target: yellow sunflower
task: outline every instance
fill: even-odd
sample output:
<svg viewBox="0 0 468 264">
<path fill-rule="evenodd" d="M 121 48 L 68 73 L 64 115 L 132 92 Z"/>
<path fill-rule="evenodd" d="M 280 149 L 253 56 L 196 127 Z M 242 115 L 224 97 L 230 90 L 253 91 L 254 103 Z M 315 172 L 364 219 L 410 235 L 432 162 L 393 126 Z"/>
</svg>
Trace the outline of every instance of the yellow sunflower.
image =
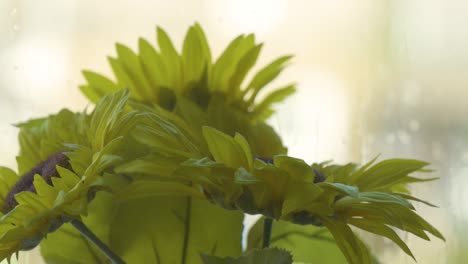
<svg viewBox="0 0 468 264">
<path fill-rule="evenodd" d="M 286 150 L 277 134 L 265 121 L 273 112 L 272 104 L 281 101 L 294 92 L 294 85 L 287 85 L 263 96 L 263 100 L 258 99 L 259 93 L 280 74 L 291 55 L 278 58 L 256 73 L 250 81 L 245 80 L 248 72 L 255 64 L 263 44 L 256 44 L 253 35 L 241 35 L 231 42 L 216 61 L 212 62 L 212 57 L 204 34 L 199 24 L 189 27 L 180 55 L 163 29 L 157 28 L 157 40 L 159 51 L 143 39 L 139 39 L 139 54 L 123 45 L 117 43 L 117 58 L 108 58 L 117 82 L 90 71 L 83 71 L 88 83 L 80 88 L 90 100 L 96 101 L 107 93 L 128 87 L 135 103 L 131 104 L 134 108 L 148 113 L 153 121 L 135 131 L 137 141 L 149 147 L 152 153 L 116 167 L 115 172 L 128 174 L 134 181 L 119 194 L 125 198 L 153 196 L 158 193 L 176 195 L 187 194 L 199 197 L 201 189 L 206 199 L 224 208 L 239 210 L 251 214 L 262 214 L 270 218 L 290 221 L 299 224 L 310 224 L 328 227 L 349 263 L 367 263 L 371 260 L 368 250 L 350 229 L 351 225 L 390 239 L 412 256 L 407 246 L 389 226 L 395 227 L 427 239 L 426 231 L 442 239 L 442 235 L 415 212 L 409 200 L 419 200 L 409 195 L 406 185 L 413 182 L 422 181 L 409 175 L 426 169 L 427 163 L 417 160 L 395 159 L 372 163 L 359 167 L 354 164 L 338 165 L 324 163 L 310 165 L 300 159 L 286 156 Z M 169 118 L 167 122 L 176 133 L 167 133 L 168 129 L 162 126 L 155 127 L 154 123 L 160 123 L 158 115 Z M 160 131 L 166 131 L 163 137 Z"/>
<path fill-rule="evenodd" d="M 95 111 L 75 114 L 65 110 L 56 115 L 19 125 L 21 151 L 18 157 L 18 174 L 4 168 L 0 170 L 2 208 L 5 212 L 0 219 L 0 258 L 8 258 L 19 250 L 27 250 L 37 245 L 45 235 L 58 228 L 64 222 L 86 216 L 88 204 L 98 190 L 108 190 L 114 193 L 113 199 L 120 203 L 136 200 L 140 203 L 153 196 L 187 196 L 187 202 L 170 204 L 168 212 L 173 212 L 179 220 L 180 205 L 187 206 L 187 216 L 192 211 L 192 199 L 204 200 L 225 209 L 263 215 L 271 219 L 283 220 L 302 225 L 324 226 L 329 230 L 349 263 L 371 263 L 371 257 L 367 248 L 351 229 L 351 225 L 393 240 L 403 251 L 412 256 L 411 251 L 390 226 L 412 233 L 428 240 L 427 232 L 443 239 L 441 234 L 415 212 L 410 200 L 421 201 L 407 194 L 406 184 L 420 180 L 410 175 L 425 170 L 427 163 L 415 160 L 396 159 L 369 163 L 359 168 L 356 164 L 338 165 L 323 163 L 309 165 L 303 160 L 288 156 L 279 136 L 265 121 L 273 113 L 272 104 L 279 102 L 294 92 L 294 85 L 287 85 L 259 98 L 259 93 L 281 73 L 290 56 L 281 57 L 260 70 L 248 83 L 244 80 L 258 57 L 263 44 L 256 44 L 253 35 L 240 36 L 231 43 L 214 63 L 202 29 L 197 24 L 189 28 L 180 55 L 164 31 L 157 28 L 158 52 L 147 40 L 139 39 L 139 54 L 122 45 L 117 44 L 117 57 L 108 59 L 116 77 L 116 82 L 91 71 L 83 71 L 87 82 L 81 89 L 90 100 L 97 103 Z M 115 247 L 129 263 L 145 261 L 142 257 L 131 252 L 133 245 L 119 244 Z M 189 254 L 184 243 L 181 263 L 186 263 L 186 255 L 198 255 L 194 263 L 201 263 L 196 245 Z M 127 238 L 144 226 L 133 221 L 134 229 L 116 230 Z M 159 259 L 164 252 L 155 251 L 153 258 Z M 200 218 L 214 225 L 217 218 L 210 219 Z M 210 249 L 218 249 L 217 240 Z M 208 208 L 206 204 L 197 204 L 202 209 Z M 223 212 L 216 211 L 212 216 L 220 216 Z M 129 240 L 141 244 L 150 242 Z M 115 218 L 108 221 L 117 222 L 122 220 Z M 156 241 L 151 240 L 151 249 Z"/>
<path fill-rule="evenodd" d="M 10 259 L 11 255 L 20 250 L 26 250 L 34 248 L 49 233 L 60 227 L 63 223 L 73 219 L 79 219 L 81 215 L 86 214 L 86 207 L 92 195 L 92 190 L 102 186 L 102 181 L 98 178 L 108 167 L 117 163 L 121 158 L 115 154 L 124 137 L 132 127 L 136 120 L 135 113 L 123 112 L 124 105 L 128 96 L 128 91 L 122 91 L 117 94 L 104 98 L 91 114 L 81 113 L 72 113 L 66 110 L 47 118 L 34 120 L 19 125 L 21 152 L 17 159 L 19 175 L 9 168 L 0 168 L 0 203 L 2 210 L 0 221 L 0 259 Z"/>
</svg>

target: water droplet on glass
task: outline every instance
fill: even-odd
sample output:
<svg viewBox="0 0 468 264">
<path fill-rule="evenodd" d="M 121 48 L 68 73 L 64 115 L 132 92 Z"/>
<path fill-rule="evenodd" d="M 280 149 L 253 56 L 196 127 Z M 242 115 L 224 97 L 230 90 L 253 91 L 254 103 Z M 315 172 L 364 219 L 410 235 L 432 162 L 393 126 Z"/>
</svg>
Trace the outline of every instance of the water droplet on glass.
<svg viewBox="0 0 468 264">
<path fill-rule="evenodd" d="M 18 12 L 17 8 L 13 8 L 10 12 L 10 16 L 15 16 Z"/>
<path fill-rule="evenodd" d="M 409 129 L 414 132 L 418 131 L 420 127 L 420 122 L 417 120 L 411 120 L 409 123 Z"/>
<path fill-rule="evenodd" d="M 399 130 L 397 134 L 398 136 L 399 141 L 404 144 L 405 144 L 405 145 L 410 143 L 411 141 L 411 135 L 407 132 L 403 130 Z"/>
<path fill-rule="evenodd" d="M 439 160 L 443 157 L 443 151 L 442 144 L 439 142 L 432 142 L 432 155 L 434 159 Z"/>
<path fill-rule="evenodd" d="M 395 136 L 393 133 L 389 133 L 391 134 L 387 134 L 385 138 L 385 142 L 388 144 L 394 144 L 395 142 L 396 137 Z"/>
<path fill-rule="evenodd" d="M 416 81 L 411 80 L 407 80 L 403 85 L 404 88 L 401 93 L 401 102 L 406 105 L 410 106 L 414 106 L 418 104 L 419 103 L 421 98 L 422 88 Z"/>
<path fill-rule="evenodd" d="M 462 159 L 464 162 L 468 162 L 468 151 L 464 151 L 462 155 Z"/>
</svg>

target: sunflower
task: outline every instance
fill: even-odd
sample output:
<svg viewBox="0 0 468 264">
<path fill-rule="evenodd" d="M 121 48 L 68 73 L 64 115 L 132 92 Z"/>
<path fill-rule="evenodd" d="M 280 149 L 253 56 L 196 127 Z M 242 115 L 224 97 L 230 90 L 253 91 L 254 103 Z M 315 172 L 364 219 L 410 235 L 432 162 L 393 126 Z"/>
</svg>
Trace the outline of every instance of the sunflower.
<svg viewBox="0 0 468 264">
<path fill-rule="evenodd" d="M 123 113 L 123 107 L 129 92 L 123 91 L 112 96 L 108 96 L 99 103 L 91 114 L 81 113 L 73 113 L 67 110 L 62 111 L 56 115 L 19 124 L 21 152 L 17 158 L 19 174 L 8 168 L 0 167 L 0 202 L 3 209 L 0 218 L 0 259 L 10 259 L 12 255 L 20 250 L 34 249 L 49 232 L 53 232 L 64 223 L 86 214 L 86 207 L 93 191 L 103 185 L 99 178 L 108 167 L 118 163 L 122 159 L 114 153 L 123 141 L 124 137 L 136 119 L 135 113 Z"/>
<path fill-rule="evenodd" d="M 410 195 L 406 184 L 425 180 L 415 178 L 410 174 L 426 171 L 427 163 L 418 160 L 398 159 L 385 160 L 374 164 L 375 160 L 361 167 L 354 164 L 339 165 L 325 163 L 308 165 L 305 161 L 285 155 L 287 151 L 276 132 L 264 121 L 274 113 L 272 105 L 283 100 L 294 92 L 295 86 L 291 84 L 275 89 L 259 100 L 258 96 L 281 72 L 292 56 L 285 56 L 278 58 L 257 72 L 250 81 L 245 80 L 248 72 L 255 64 L 263 45 L 255 43 L 254 35 L 242 35 L 233 40 L 214 63 L 204 33 L 197 23 L 188 29 L 180 55 L 176 50 L 169 37 L 161 28 L 157 29 L 157 40 L 159 51 L 144 39 L 139 39 L 139 54 L 121 44 L 116 44 L 117 57 L 109 59 L 117 83 L 92 71 L 83 71 L 88 83 L 80 88 L 91 101 L 95 101 L 105 94 L 128 87 L 136 108 L 151 114 L 154 122 L 147 125 L 143 131 L 135 131 L 140 142 L 152 149 L 150 156 L 142 157 L 116 168 L 117 172 L 135 175 L 133 183 L 122 190 L 121 195 L 128 198 L 134 196 L 140 197 L 157 193 L 180 195 L 184 193 L 198 197 L 200 189 L 208 201 L 230 210 L 239 210 L 251 214 L 262 214 L 270 218 L 289 221 L 299 224 L 310 224 L 328 227 L 349 263 L 370 263 L 370 257 L 367 249 L 351 230 L 351 225 L 390 239 L 396 243 L 402 250 L 414 258 L 410 250 L 390 226 L 409 232 L 429 241 L 426 231 L 443 240 L 442 234 L 417 214 L 409 200 L 422 201 Z M 170 139 L 158 136 L 167 128 L 155 128 L 153 124 L 158 122 L 157 114 L 169 117 L 173 131 L 182 132 Z M 155 170 L 155 163 L 172 164 L 170 170 L 165 170 L 160 166 Z M 188 150 L 189 143 L 195 143 L 197 151 Z M 173 146 L 182 147 L 174 151 Z M 188 143 L 180 138 L 190 139 Z M 194 153 L 201 158 L 193 157 Z M 172 157 L 163 159 L 157 157 Z"/>
<path fill-rule="evenodd" d="M 339 165 L 326 163 L 308 164 L 303 160 L 285 155 L 287 151 L 278 134 L 265 121 L 274 113 L 272 105 L 281 101 L 294 92 L 294 84 L 286 85 L 262 96 L 261 101 L 258 96 L 281 72 L 292 56 L 281 56 L 257 72 L 249 82 L 244 81 L 248 72 L 255 64 L 263 44 L 256 44 L 253 35 L 241 35 L 231 42 L 214 63 L 204 33 L 197 23 L 188 29 L 180 55 L 163 29 L 157 28 L 157 40 L 159 51 L 144 39 L 139 39 L 139 54 L 121 44 L 117 44 L 117 58 L 108 58 L 117 82 L 91 71 L 83 71 L 87 84 L 80 87 L 84 94 L 97 105 L 91 113 L 72 113 L 66 109 L 56 115 L 19 125 L 21 150 L 18 160 L 19 175 L 4 167 L 0 171 L 2 205 L 6 210 L 0 219 L 0 257 L 7 258 L 19 250 L 25 250 L 36 246 L 47 233 L 56 230 L 62 223 L 85 216 L 89 203 L 97 192 L 109 190 L 119 202 L 158 196 L 182 196 L 206 201 L 228 210 L 235 210 L 250 214 L 261 214 L 271 219 L 290 221 L 297 224 L 323 226 L 330 231 L 349 263 L 371 263 L 369 251 L 349 226 L 354 226 L 393 240 L 403 251 L 412 256 L 411 251 L 391 227 L 412 233 L 424 239 L 429 239 L 427 232 L 444 239 L 440 233 L 416 213 L 410 201 L 422 201 L 409 195 L 406 184 L 423 180 L 410 176 L 414 173 L 426 171 L 427 163 L 417 160 L 395 159 L 378 162 L 373 161 L 361 167 L 354 164 Z"/>
<path fill-rule="evenodd" d="M 280 75 L 292 56 L 281 56 L 262 68 L 247 82 L 246 77 L 255 64 L 263 45 L 255 43 L 254 35 L 241 35 L 234 39 L 214 62 L 204 33 L 199 25 L 195 23 L 186 34 L 181 53 L 177 52 L 168 35 L 163 29 L 157 28 L 157 40 L 159 51 L 146 40 L 141 37 L 138 42 L 139 54 L 122 44 L 116 44 L 116 56 L 108 59 L 114 74 L 116 82 L 104 76 L 89 70 L 82 71 L 88 84 L 80 86 L 81 90 L 92 102 L 96 102 L 105 95 L 123 89 L 129 89 L 132 100 L 144 105 L 173 113 L 183 119 L 198 138 L 202 138 L 202 126 L 207 125 L 233 136 L 236 132 L 242 134 L 251 144 L 256 156 L 269 158 L 277 154 L 285 154 L 286 150 L 278 134 L 264 121 L 274 113 L 272 106 L 293 94 L 295 90 L 295 84 L 286 84 L 259 98 L 260 94 Z"/>
</svg>

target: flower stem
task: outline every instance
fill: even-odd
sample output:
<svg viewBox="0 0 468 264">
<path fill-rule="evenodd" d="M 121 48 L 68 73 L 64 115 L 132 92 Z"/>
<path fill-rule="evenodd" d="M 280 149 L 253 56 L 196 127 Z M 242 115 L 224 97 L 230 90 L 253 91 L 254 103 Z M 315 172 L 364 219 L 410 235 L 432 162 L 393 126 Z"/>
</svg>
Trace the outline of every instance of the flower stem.
<svg viewBox="0 0 468 264">
<path fill-rule="evenodd" d="M 75 219 L 73 219 L 70 223 L 80 232 L 82 236 L 83 236 L 93 243 L 113 264 L 125 264 L 125 262 L 117 255 L 95 235 L 84 223 L 79 220 Z"/>
<path fill-rule="evenodd" d="M 263 248 L 267 248 L 270 246 L 271 232 L 272 234 L 273 219 L 268 217 L 265 217 L 264 219 L 263 232 Z"/>
<path fill-rule="evenodd" d="M 188 250 L 188 245 L 190 237 L 190 229 L 191 217 L 192 199 L 191 197 L 187 197 L 185 220 L 184 226 L 185 224 L 184 233 L 184 239 L 182 251 L 182 259 L 181 264 L 186 264 L 187 260 Z"/>
</svg>

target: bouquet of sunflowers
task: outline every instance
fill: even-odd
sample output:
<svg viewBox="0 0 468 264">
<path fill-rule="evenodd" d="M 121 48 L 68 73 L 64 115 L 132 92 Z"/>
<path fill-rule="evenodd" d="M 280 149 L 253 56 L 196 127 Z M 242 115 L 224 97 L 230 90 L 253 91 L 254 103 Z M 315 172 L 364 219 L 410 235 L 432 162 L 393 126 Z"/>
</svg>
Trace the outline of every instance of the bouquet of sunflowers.
<svg viewBox="0 0 468 264">
<path fill-rule="evenodd" d="M 327 162 L 310 164 L 301 159 L 288 156 L 280 137 L 265 121 L 274 113 L 273 106 L 295 92 L 295 84 L 289 84 L 265 94 L 264 88 L 276 78 L 290 60 L 291 56 L 280 57 L 261 69 L 247 82 L 246 76 L 256 62 L 262 48 L 255 40 L 254 35 L 242 35 L 233 40 L 217 59 L 213 60 L 206 38 L 200 26 L 196 23 L 187 31 L 181 52 L 177 51 L 167 34 L 161 28 L 157 29 L 157 48 L 144 39 L 139 39 L 138 54 L 122 44 L 117 44 L 117 56 L 108 58 L 114 74 L 113 80 L 91 71 L 83 71 L 87 83 L 79 88 L 95 105 L 94 109 L 76 113 L 65 109 L 56 114 L 18 124 L 20 149 L 17 172 L 4 167 L 0 167 L 0 201 L 2 205 L 0 220 L 0 259 L 10 260 L 15 253 L 41 246 L 41 253 L 46 263 L 173 263 L 181 264 L 254 263 L 286 264 L 295 261 L 319 263 L 344 263 L 361 264 L 378 262 L 351 226 L 392 240 L 407 254 L 414 258 L 410 250 L 397 233 L 396 229 L 430 240 L 427 233 L 444 240 L 440 232 L 415 212 L 412 202 L 428 203 L 410 195 L 407 184 L 432 180 L 413 177 L 413 173 L 428 171 L 426 162 L 408 159 L 373 160 L 362 166 L 351 163 L 340 165 Z M 242 251 L 243 214 L 259 214 L 264 216 L 249 230 L 247 248 Z M 319 252 L 324 246 L 343 253 L 327 256 Z"/>
</svg>

